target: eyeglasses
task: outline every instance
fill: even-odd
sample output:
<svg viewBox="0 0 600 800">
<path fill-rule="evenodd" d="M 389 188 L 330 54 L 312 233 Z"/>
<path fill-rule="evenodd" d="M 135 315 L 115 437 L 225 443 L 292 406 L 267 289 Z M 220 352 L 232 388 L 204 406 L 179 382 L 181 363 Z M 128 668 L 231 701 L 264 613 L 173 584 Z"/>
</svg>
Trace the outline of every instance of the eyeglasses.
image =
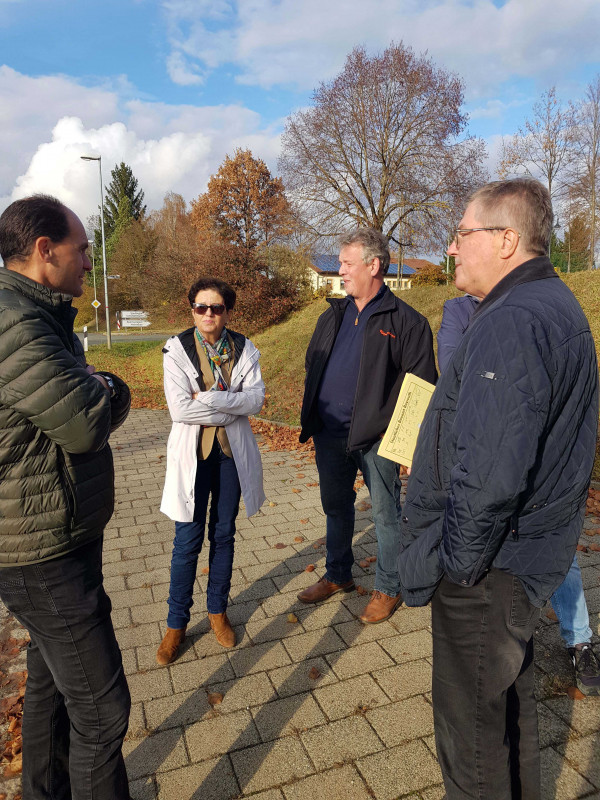
<svg viewBox="0 0 600 800">
<path fill-rule="evenodd" d="M 210 305 L 199 303 L 192 303 L 193 312 L 199 315 L 205 315 L 209 308 L 214 316 L 220 316 L 224 313 L 226 309 L 224 304 L 210 304 Z"/>
<path fill-rule="evenodd" d="M 480 231 L 499 231 L 508 230 L 507 225 L 502 227 L 480 227 L 468 229 L 463 229 L 457 228 L 454 233 L 453 242 L 458 249 L 460 245 L 461 238 L 470 233 Z M 520 236 L 519 232 L 517 235 Z"/>
</svg>

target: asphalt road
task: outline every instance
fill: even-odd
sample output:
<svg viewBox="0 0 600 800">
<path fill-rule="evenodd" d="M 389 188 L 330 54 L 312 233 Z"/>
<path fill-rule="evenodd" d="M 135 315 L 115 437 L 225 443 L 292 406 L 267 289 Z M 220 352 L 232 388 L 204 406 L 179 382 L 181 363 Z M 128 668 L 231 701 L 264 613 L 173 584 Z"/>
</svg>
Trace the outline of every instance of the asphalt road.
<svg viewBox="0 0 600 800">
<path fill-rule="evenodd" d="M 153 341 L 166 341 L 169 336 L 169 333 L 154 333 L 146 332 L 142 333 L 118 332 L 112 331 L 111 336 L 112 342 Z M 88 343 L 91 345 L 102 344 L 106 344 L 106 335 L 102 332 L 97 333 L 88 329 Z M 83 343 L 83 333 L 76 332 L 79 338 Z"/>
</svg>

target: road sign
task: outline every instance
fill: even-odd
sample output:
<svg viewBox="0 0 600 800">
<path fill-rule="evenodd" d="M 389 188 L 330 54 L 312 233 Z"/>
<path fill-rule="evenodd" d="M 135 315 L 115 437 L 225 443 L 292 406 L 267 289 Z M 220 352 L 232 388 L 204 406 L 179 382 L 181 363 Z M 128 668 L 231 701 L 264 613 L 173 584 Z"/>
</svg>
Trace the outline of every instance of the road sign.
<svg viewBox="0 0 600 800">
<path fill-rule="evenodd" d="M 151 324 L 149 321 L 141 319 L 124 319 L 122 322 L 123 327 L 146 327 Z"/>
<path fill-rule="evenodd" d="M 96 299 L 94 299 L 91 304 L 93 308 L 98 309 L 101 305 L 101 303 Z"/>
<path fill-rule="evenodd" d="M 148 315 L 146 311 L 137 310 L 139 311 L 121 311 L 120 314 L 122 319 L 147 319 Z"/>
</svg>

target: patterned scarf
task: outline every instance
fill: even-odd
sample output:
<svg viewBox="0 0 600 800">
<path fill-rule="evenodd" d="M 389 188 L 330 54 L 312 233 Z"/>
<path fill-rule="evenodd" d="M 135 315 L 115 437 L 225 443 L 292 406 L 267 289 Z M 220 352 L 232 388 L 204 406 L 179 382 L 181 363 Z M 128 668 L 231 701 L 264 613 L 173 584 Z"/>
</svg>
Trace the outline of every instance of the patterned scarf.
<svg viewBox="0 0 600 800">
<path fill-rule="evenodd" d="M 220 367 L 230 361 L 232 356 L 232 352 L 227 335 L 227 330 L 224 328 L 218 341 L 213 345 L 208 342 L 199 332 L 196 327 L 195 333 L 208 359 L 215 381 L 209 391 L 224 391 L 229 388 Z"/>
</svg>

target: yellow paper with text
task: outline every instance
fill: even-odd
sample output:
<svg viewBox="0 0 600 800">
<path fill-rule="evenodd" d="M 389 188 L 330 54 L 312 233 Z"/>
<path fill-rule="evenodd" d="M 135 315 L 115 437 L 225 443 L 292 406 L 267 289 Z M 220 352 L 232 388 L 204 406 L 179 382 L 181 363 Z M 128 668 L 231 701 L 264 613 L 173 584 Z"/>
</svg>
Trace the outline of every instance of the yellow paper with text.
<svg viewBox="0 0 600 800">
<path fill-rule="evenodd" d="M 412 462 L 418 435 L 426 410 L 436 386 L 408 372 L 403 382 L 392 418 L 384 435 L 378 451 L 379 455 L 408 467 L 412 467 Z"/>
</svg>

